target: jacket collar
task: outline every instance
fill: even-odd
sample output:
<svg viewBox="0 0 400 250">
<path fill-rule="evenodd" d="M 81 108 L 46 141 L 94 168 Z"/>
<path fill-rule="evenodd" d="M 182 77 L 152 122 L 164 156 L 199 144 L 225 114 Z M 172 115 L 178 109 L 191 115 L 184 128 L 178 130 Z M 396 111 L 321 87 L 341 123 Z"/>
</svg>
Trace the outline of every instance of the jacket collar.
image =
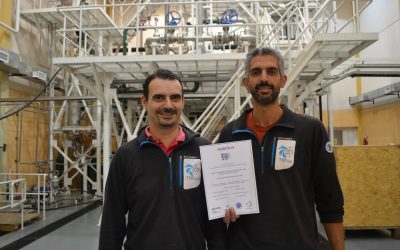
<svg viewBox="0 0 400 250">
<path fill-rule="evenodd" d="M 181 126 L 183 131 L 185 134 L 185 141 L 182 143 L 186 143 L 196 137 L 199 137 L 199 134 L 194 132 L 188 128 L 182 125 L 179 126 Z M 144 126 L 146 127 L 143 127 L 139 130 L 137 139 L 140 146 L 140 147 L 148 142 L 150 142 L 147 138 L 146 136 L 145 129 L 148 126 Z"/>
<path fill-rule="evenodd" d="M 295 114 L 284 105 L 280 105 L 283 110 L 283 114 L 274 126 L 275 127 L 284 127 L 293 129 L 295 126 Z M 233 127 L 233 131 L 240 130 L 244 130 L 248 129 L 246 125 L 246 118 L 247 114 L 248 114 L 254 110 L 252 108 L 245 111 L 244 111 L 238 119 L 234 121 Z"/>
</svg>

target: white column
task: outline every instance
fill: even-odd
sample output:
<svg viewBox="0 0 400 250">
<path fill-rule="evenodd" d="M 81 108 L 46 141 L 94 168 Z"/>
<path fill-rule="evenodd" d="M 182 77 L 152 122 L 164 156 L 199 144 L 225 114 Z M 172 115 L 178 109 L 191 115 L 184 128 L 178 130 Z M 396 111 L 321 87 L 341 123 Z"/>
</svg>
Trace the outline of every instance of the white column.
<svg viewBox="0 0 400 250">
<path fill-rule="evenodd" d="M 99 31 L 98 43 L 97 50 L 97 55 L 99 56 L 103 56 L 103 31 Z"/>
<path fill-rule="evenodd" d="M 235 80 L 236 82 L 235 81 L 234 100 L 234 110 L 235 112 L 240 109 L 241 103 L 241 97 L 240 93 L 241 87 L 241 80 L 239 77 Z"/>
<path fill-rule="evenodd" d="M 105 190 L 105 187 L 109 169 L 110 162 L 111 144 L 111 94 L 110 87 L 112 80 L 112 74 L 100 74 L 102 77 L 104 98 L 103 109 L 103 166 L 103 190 Z"/>
<path fill-rule="evenodd" d="M 102 118 L 102 109 L 101 102 L 97 100 L 96 105 L 97 105 L 96 112 L 97 112 L 95 124 L 96 128 L 96 139 L 95 143 L 96 151 L 96 195 L 101 195 L 103 194 L 102 190 L 101 181 L 101 166 L 102 168 L 101 159 L 101 155 L 102 157 L 101 150 L 101 143 L 102 133 L 101 128 L 102 128 L 101 124 Z"/>
<path fill-rule="evenodd" d="M 327 89 L 327 101 L 328 115 L 329 133 L 329 137 L 332 144 L 333 146 L 334 144 L 334 126 L 333 115 L 332 98 L 331 89 L 329 86 Z"/>
</svg>

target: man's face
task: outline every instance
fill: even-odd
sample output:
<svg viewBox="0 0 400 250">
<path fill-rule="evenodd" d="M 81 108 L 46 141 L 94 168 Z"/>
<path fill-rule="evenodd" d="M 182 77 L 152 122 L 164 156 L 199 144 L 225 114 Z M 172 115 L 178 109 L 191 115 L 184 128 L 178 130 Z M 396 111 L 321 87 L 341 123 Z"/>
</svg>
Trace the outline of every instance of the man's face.
<svg viewBox="0 0 400 250">
<path fill-rule="evenodd" d="M 150 126 L 160 128 L 170 128 L 176 126 L 178 126 L 180 118 L 184 105 L 183 97 L 182 92 L 182 87 L 178 80 L 172 80 L 156 78 L 150 82 L 149 87 L 149 94 L 147 100 L 143 95 L 141 101 L 143 106 L 147 111 Z"/>
<path fill-rule="evenodd" d="M 273 56 L 269 55 L 263 56 L 254 56 L 250 62 L 250 67 L 249 74 L 248 78 L 243 78 L 243 84 L 251 94 L 255 102 L 262 106 L 266 106 L 276 102 L 280 92 L 280 88 L 284 87 L 284 86 L 288 77 L 280 75 L 278 62 Z"/>
</svg>

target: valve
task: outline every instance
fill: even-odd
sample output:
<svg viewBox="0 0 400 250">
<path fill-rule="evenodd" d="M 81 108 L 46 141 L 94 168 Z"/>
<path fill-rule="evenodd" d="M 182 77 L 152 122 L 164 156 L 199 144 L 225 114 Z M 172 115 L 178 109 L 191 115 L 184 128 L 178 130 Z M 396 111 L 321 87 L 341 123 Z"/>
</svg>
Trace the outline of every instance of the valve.
<svg viewBox="0 0 400 250">
<path fill-rule="evenodd" d="M 168 18 L 168 26 L 176 26 L 180 23 L 182 18 L 181 17 L 180 13 L 176 11 L 169 11 Z"/>
<path fill-rule="evenodd" d="M 237 22 L 239 14 L 237 10 L 233 9 L 226 9 L 220 16 L 220 23 L 223 24 L 231 24 L 235 22 Z"/>
</svg>

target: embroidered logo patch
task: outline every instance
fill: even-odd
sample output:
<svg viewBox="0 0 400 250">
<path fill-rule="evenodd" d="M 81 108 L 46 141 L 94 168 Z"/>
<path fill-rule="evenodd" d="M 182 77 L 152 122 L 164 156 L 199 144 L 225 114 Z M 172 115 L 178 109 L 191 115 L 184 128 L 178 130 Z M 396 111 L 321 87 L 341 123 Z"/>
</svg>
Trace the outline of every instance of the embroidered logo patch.
<svg viewBox="0 0 400 250">
<path fill-rule="evenodd" d="M 275 156 L 275 170 L 280 170 L 287 169 L 293 166 L 294 162 L 295 149 L 296 141 L 292 140 L 279 140 L 278 139 L 276 148 L 277 148 Z"/>
<path fill-rule="evenodd" d="M 328 153 L 332 153 L 333 151 L 333 147 L 331 142 L 329 141 L 328 141 L 325 146 L 325 148 Z"/>
<path fill-rule="evenodd" d="M 183 185 L 184 189 L 190 189 L 198 187 L 200 183 L 201 177 L 201 164 L 200 159 L 186 158 L 185 157 L 183 162 L 184 170 L 184 181 Z"/>
</svg>

